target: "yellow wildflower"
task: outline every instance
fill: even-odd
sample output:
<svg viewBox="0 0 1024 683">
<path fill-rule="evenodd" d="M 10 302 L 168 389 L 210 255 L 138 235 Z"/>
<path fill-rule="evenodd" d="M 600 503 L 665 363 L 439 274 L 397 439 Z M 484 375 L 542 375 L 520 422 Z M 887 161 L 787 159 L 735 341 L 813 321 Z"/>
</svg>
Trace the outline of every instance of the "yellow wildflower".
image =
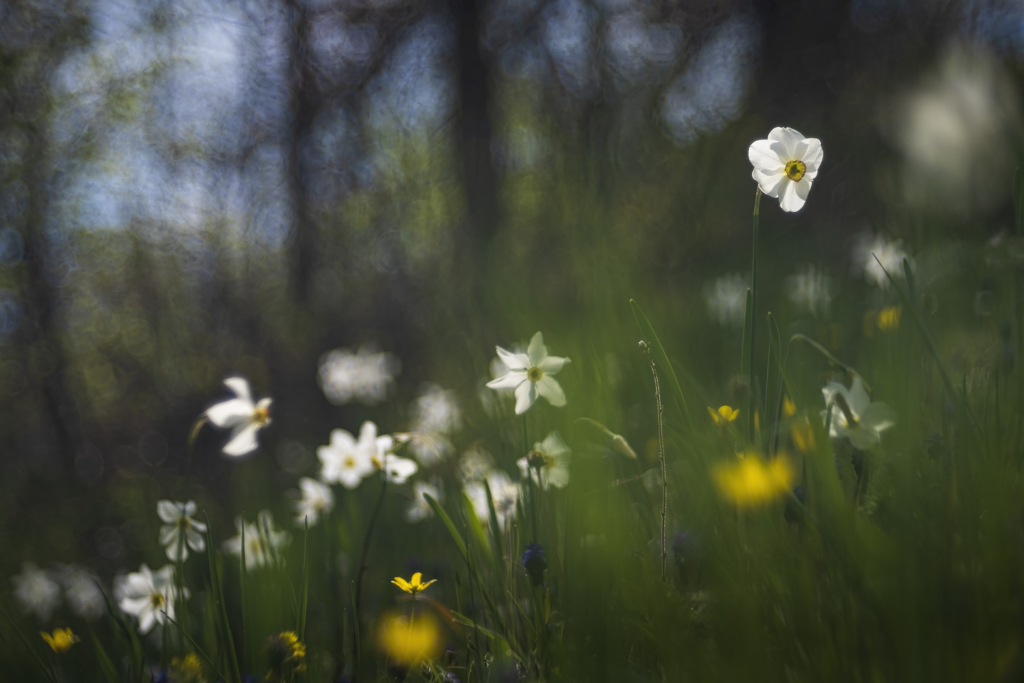
<svg viewBox="0 0 1024 683">
<path fill-rule="evenodd" d="M 795 479 L 795 472 L 788 458 L 782 455 L 767 463 L 755 451 L 748 451 L 743 459 L 734 462 L 720 463 L 714 470 L 714 478 L 722 495 L 733 503 L 742 506 L 755 506 L 772 500 L 790 490 Z"/>
<path fill-rule="evenodd" d="M 796 414 L 796 407 L 793 401 L 792 401 L 788 396 L 784 397 L 783 410 L 784 416 L 791 417 Z"/>
<path fill-rule="evenodd" d="M 306 667 L 305 660 L 306 648 L 293 631 L 284 631 L 270 638 L 267 643 L 267 651 L 270 668 L 266 677 L 267 681 L 279 681 L 292 680 L 295 673 L 305 671 Z"/>
<path fill-rule="evenodd" d="M 80 641 L 79 637 L 69 628 L 62 629 L 58 628 L 53 631 L 52 635 L 45 632 L 39 632 L 42 638 L 55 653 L 61 654 L 70 649 L 72 645 Z"/>
<path fill-rule="evenodd" d="M 900 306 L 884 307 L 878 314 L 877 323 L 879 329 L 884 332 L 892 331 L 898 329 L 901 317 L 902 310 Z"/>
<path fill-rule="evenodd" d="M 414 597 L 417 593 L 422 591 L 437 580 L 432 580 L 425 583 L 421 583 L 422 574 L 419 572 L 413 574 L 411 580 L 407 581 L 400 577 L 395 577 L 392 583 L 407 593 L 411 593 Z"/>
<path fill-rule="evenodd" d="M 381 622 L 378 634 L 380 647 L 389 659 L 406 666 L 410 666 L 435 657 L 440 649 L 441 639 L 437 624 L 426 614 L 413 615 L 408 617 L 396 614 L 384 616 Z"/>
<path fill-rule="evenodd" d="M 171 661 L 170 680 L 174 683 L 206 683 L 202 675 L 202 664 L 196 654 L 191 653 L 182 658 L 175 657 Z"/>
<path fill-rule="evenodd" d="M 734 422 L 738 416 L 740 411 L 738 409 L 734 409 L 726 405 L 723 405 L 716 411 L 709 406 L 708 411 L 717 426 L 724 426 L 728 423 Z"/>
</svg>

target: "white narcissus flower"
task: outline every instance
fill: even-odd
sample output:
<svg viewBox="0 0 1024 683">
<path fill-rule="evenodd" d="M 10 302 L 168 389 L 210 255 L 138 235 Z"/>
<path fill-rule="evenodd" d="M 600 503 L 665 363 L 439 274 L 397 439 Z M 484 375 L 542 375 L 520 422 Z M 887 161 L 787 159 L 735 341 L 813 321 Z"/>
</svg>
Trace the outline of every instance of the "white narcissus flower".
<svg viewBox="0 0 1024 683">
<path fill-rule="evenodd" d="M 513 482 L 504 470 L 496 469 L 488 473 L 484 480 L 490 489 L 498 522 L 501 527 L 505 528 L 510 520 L 515 516 L 517 503 L 521 495 L 520 484 Z M 465 494 L 469 499 L 479 520 L 486 525 L 490 517 L 486 489 L 482 481 L 472 481 L 465 484 L 463 489 Z"/>
<path fill-rule="evenodd" d="M 377 451 L 377 426 L 372 422 L 366 420 L 361 427 L 358 441 L 346 430 L 336 429 L 331 432 L 329 445 L 318 447 L 317 454 L 322 464 L 320 478 L 327 483 L 338 483 L 350 490 L 358 487 L 363 478 L 373 473 L 374 469 L 371 458 Z"/>
<path fill-rule="evenodd" d="M 235 521 L 239 534 L 225 541 L 223 545 L 225 551 L 231 554 L 241 556 L 243 539 L 245 546 L 245 566 L 247 571 L 272 564 L 284 564 L 280 552 L 292 539 L 287 532 L 275 530 L 271 513 L 265 509 L 258 513 L 256 523 L 247 523 L 240 515 Z"/>
<path fill-rule="evenodd" d="M 334 508 L 334 496 L 329 486 L 309 477 L 304 477 L 299 480 L 301 497 L 295 504 L 297 514 L 296 519 L 297 525 L 304 526 L 307 522 L 312 527 L 319 519 L 320 515 L 328 513 Z"/>
<path fill-rule="evenodd" d="M 253 402 L 248 381 L 239 377 L 233 377 L 225 380 L 224 384 L 236 394 L 236 398 L 217 404 L 208 409 L 205 414 L 209 421 L 218 427 L 231 429 L 231 436 L 228 442 L 222 449 L 225 454 L 233 456 L 240 456 L 255 450 L 258 446 L 256 435 L 260 429 L 270 424 L 269 410 L 271 403 L 271 398 L 263 398 L 258 403 Z"/>
<path fill-rule="evenodd" d="M 895 411 L 884 403 L 871 401 L 860 377 L 855 377 L 849 389 L 837 382 L 829 382 L 822 390 L 827 410 L 822 412 L 822 418 L 826 417 L 830 406 L 832 411 L 829 429 L 830 436 L 838 438 L 846 437 L 857 450 L 864 450 L 881 442 L 881 432 L 895 425 L 896 418 Z"/>
<path fill-rule="evenodd" d="M 354 399 L 366 405 L 374 405 L 384 400 L 394 383 L 394 377 L 401 371 L 401 364 L 397 357 L 392 354 L 379 351 L 371 345 L 363 345 L 356 355 L 346 348 L 339 348 L 324 354 L 319 361 L 318 381 L 327 399 L 335 405 L 345 405 Z"/>
<path fill-rule="evenodd" d="M 413 486 L 413 499 L 405 513 L 406 522 L 415 523 L 433 516 L 434 512 L 424 496 L 424 493 L 439 502 L 443 501 L 443 496 L 440 488 L 424 481 L 416 481 Z"/>
<path fill-rule="evenodd" d="M 106 611 L 106 602 L 97 577 L 83 568 L 76 565 L 59 566 L 58 575 L 64 588 L 67 603 L 72 613 L 82 618 L 90 621 L 101 617 Z"/>
<path fill-rule="evenodd" d="M 175 618 L 175 605 L 174 566 L 169 564 L 153 573 L 146 564 L 142 564 L 139 572 L 128 574 L 118 591 L 121 595 L 119 606 L 122 611 L 137 618 L 139 633 L 145 635 L 157 624 L 165 624 L 167 617 Z M 184 589 L 182 596 L 187 599 L 189 595 L 188 589 Z"/>
<path fill-rule="evenodd" d="M 548 435 L 543 441 L 535 444 L 534 449 L 531 453 L 517 461 L 522 478 L 529 477 L 532 481 L 546 490 L 550 487 L 563 488 L 568 485 L 570 476 L 569 465 L 571 450 L 556 431 Z"/>
<path fill-rule="evenodd" d="M 185 503 L 162 500 L 157 502 L 157 514 L 164 523 L 160 531 L 160 543 L 165 549 L 168 558 L 174 561 L 184 561 L 188 556 L 188 548 L 200 553 L 205 550 L 205 540 L 203 535 L 206 531 L 206 525 L 193 519 L 197 509 L 194 500 Z M 184 533 L 184 540 L 180 538 Z"/>
<path fill-rule="evenodd" d="M 817 174 L 823 159 L 823 153 L 820 141 L 814 138 L 807 138 L 792 128 L 775 127 L 768 135 L 768 139 L 756 141 L 749 146 L 748 157 L 754 167 L 752 175 L 765 195 L 779 199 L 782 210 L 788 212 L 798 211 L 804 206 L 813 180 Z"/>
<path fill-rule="evenodd" d="M 500 347 L 496 347 L 498 355 L 509 371 L 503 376 L 486 384 L 493 389 L 515 389 L 516 402 L 515 414 L 523 414 L 533 405 L 539 395 L 544 397 L 553 406 L 560 407 L 566 405 L 566 397 L 559 383 L 553 378 L 571 359 L 548 356 L 542 333 L 538 331 L 531 340 L 526 354 L 510 352 Z"/>
<path fill-rule="evenodd" d="M 872 236 L 869 232 L 859 237 L 854 247 L 854 254 L 855 264 L 863 269 L 865 279 L 884 290 L 889 289 L 890 281 L 886 273 L 896 279 L 900 279 L 904 277 L 903 261 L 905 257 L 913 268 L 913 261 L 902 247 L 902 240 L 888 241 L 881 235 Z"/>
<path fill-rule="evenodd" d="M 746 293 L 749 287 L 749 278 L 739 274 L 730 274 L 718 278 L 705 284 L 704 289 L 704 296 L 710 313 L 722 325 L 729 325 L 737 327 L 742 327 L 744 323 L 746 307 Z"/>
<path fill-rule="evenodd" d="M 33 563 L 25 561 L 22 565 L 22 573 L 11 578 L 15 587 L 14 596 L 23 612 L 33 612 L 41 621 L 47 621 L 61 602 L 61 587 L 51 576 L 49 572 L 40 569 Z"/>
</svg>

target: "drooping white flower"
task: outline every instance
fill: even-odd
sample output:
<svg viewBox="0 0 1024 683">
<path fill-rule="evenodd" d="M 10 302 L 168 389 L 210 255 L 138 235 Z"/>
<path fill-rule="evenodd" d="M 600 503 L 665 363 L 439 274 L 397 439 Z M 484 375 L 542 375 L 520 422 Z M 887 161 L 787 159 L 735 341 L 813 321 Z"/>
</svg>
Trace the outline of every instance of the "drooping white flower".
<svg viewBox="0 0 1024 683">
<path fill-rule="evenodd" d="M 200 553 L 205 550 L 205 539 L 203 535 L 206 531 L 206 525 L 192 518 L 196 512 L 196 504 L 191 500 L 185 503 L 162 500 L 157 502 L 157 514 L 164 523 L 160 531 L 160 542 L 164 547 L 168 557 L 173 561 L 184 561 L 188 556 L 188 548 Z M 184 539 L 179 538 L 184 534 Z M 178 554 L 180 549 L 180 558 Z"/>
<path fill-rule="evenodd" d="M 541 442 L 535 443 L 534 450 L 517 462 L 522 478 L 529 478 L 536 484 L 546 489 L 550 487 L 563 488 L 568 485 L 570 476 L 570 460 L 571 450 L 556 431 L 551 433 Z"/>
<path fill-rule="evenodd" d="M 820 269 L 810 264 L 801 268 L 786 280 L 789 297 L 793 303 L 809 312 L 816 317 L 828 315 L 832 298 L 832 280 Z"/>
<path fill-rule="evenodd" d="M 223 382 L 236 394 L 236 398 L 212 406 L 205 413 L 210 422 L 219 427 L 231 429 L 231 436 L 228 442 L 222 449 L 225 454 L 233 456 L 240 456 L 255 450 L 258 446 L 256 435 L 260 429 L 270 424 L 269 410 L 271 403 L 271 398 L 263 398 L 258 403 L 253 402 L 248 381 L 240 377 L 232 377 Z"/>
<path fill-rule="evenodd" d="M 705 300 L 711 315 L 723 326 L 728 325 L 736 327 L 742 327 L 744 323 L 746 304 L 746 293 L 749 286 L 749 279 L 739 274 L 726 275 L 706 284 L 704 288 Z"/>
<path fill-rule="evenodd" d="M 392 354 L 378 351 L 373 346 L 363 345 L 356 354 L 345 348 L 336 349 L 321 356 L 318 373 L 318 381 L 327 399 L 335 405 L 343 405 L 355 400 L 367 405 L 374 405 L 386 399 L 389 390 L 394 383 L 394 377 L 400 372 L 401 364 L 397 357 Z"/>
<path fill-rule="evenodd" d="M 795 212 L 803 207 L 823 159 L 823 153 L 820 141 L 814 138 L 807 138 L 792 128 L 776 127 L 768 134 L 768 139 L 755 141 L 748 149 L 748 157 L 754 168 L 752 174 L 753 179 L 757 181 L 762 193 L 768 196 L 779 199 L 782 211 Z"/>
<path fill-rule="evenodd" d="M 165 624 L 168 617 L 175 619 L 176 589 L 174 585 L 174 566 L 169 564 L 155 572 L 151 571 L 146 564 L 142 564 L 139 572 L 128 574 L 119 588 L 120 595 L 119 608 L 124 612 L 137 618 L 139 633 L 145 635 L 157 624 Z M 187 587 L 181 596 L 186 599 L 190 596 Z"/>
<path fill-rule="evenodd" d="M 23 612 L 32 612 L 42 621 L 47 621 L 61 602 L 61 587 L 46 570 L 39 569 L 33 562 L 23 562 L 22 567 L 22 573 L 11 578 L 15 587 L 14 596 Z"/>
<path fill-rule="evenodd" d="M 265 509 L 257 513 L 257 522 L 248 524 L 241 516 L 236 517 L 235 523 L 238 535 L 225 541 L 223 545 L 225 551 L 231 554 L 241 556 L 242 552 L 243 536 L 245 547 L 245 564 L 247 571 L 272 564 L 284 564 L 281 552 L 291 541 L 289 533 L 275 529 L 271 513 Z"/>
<path fill-rule="evenodd" d="M 418 465 L 414 460 L 397 456 L 390 453 L 390 448 L 379 452 L 371 457 L 371 462 L 376 471 L 384 471 L 384 475 L 388 482 L 399 485 L 405 484 L 418 470 Z"/>
<path fill-rule="evenodd" d="M 304 477 L 299 480 L 301 497 L 295 504 L 297 514 L 296 519 L 297 525 L 304 526 L 307 521 L 310 526 L 314 525 L 319 519 L 320 515 L 328 513 L 334 508 L 334 496 L 329 486 L 309 477 Z"/>
<path fill-rule="evenodd" d="M 831 405 L 831 423 L 829 427 L 830 437 L 847 438 L 856 449 L 863 450 L 881 442 L 881 432 L 895 425 L 896 418 L 895 411 L 882 402 L 872 402 L 860 378 L 855 376 L 849 389 L 837 382 L 829 382 L 822 390 L 826 407 L 822 414 L 824 420 Z"/>
<path fill-rule="evenodd" d="M 76 565 L 65 565 L 58 568 L 58 577 L 64 588 L 67 603 L 72 613 L 86 620 L 94 620 L 102 616 L 106 610 L 106 603 L 97 577 L 83 568 Z"/>
<path fill-rule="evenodd" d="M 498 522 L 501 527 L 505 528 L 510 520 L 515 516 L 517 503 L 521 495 L 521 490 L 519 484 L 513 481 L 503 470 L 495 469 L 488 473 L 484 480 L 490 489 Z M 465 484 L 463 489 L 472 504 L 477 517 L 482 523 L 486 524 L 490 518 L 486 490 L 482 481 L 473 481 Z"/>
<path fill-rule="evenodd" d="M 560 407 L 566 405 L 566 397 L 559 383 L 553 378 L 571 359 L 548 356 L 547 349 L 543 342 L 542 333 L 538 331 L 531 340 L 526 354 L 515 354 L 500 347 L 496 347 L 498 355 L 509 370 L 505 375 L 488 383 L 487 386 L 494 389 L 505 389 L 514 388 L 516 399 L 515 414 L 524 414 L 534 403 L 538 396 L 542 396 L 553 406 Z"/>
<path fill-rule="evenodd" d="M 885 271 L 895 279 L 904 278 L 903 259 L 907 257 L 912 267 L 914 263 L 902 247 L 902 240 L 888 241 L 881 235 L 872 235 L 868 233 L 860 235 L 854 246 L 854 264 L 862 270 L 866 280 L 885 290 L 889 289 L 890 283 Z"/>
<path fill-rule="evenodd" d="M 405 518 L 408 522 L 415 523 L 433 516 L 434 512 L 424 496 L 424 494 L 428 495 L 439 502 L 443 501 L 443 496 L 440 488 L 424 481 L 416 481 L 413 486 L 413 500 L 407 508 L 405 512 Z"/>
</svg>

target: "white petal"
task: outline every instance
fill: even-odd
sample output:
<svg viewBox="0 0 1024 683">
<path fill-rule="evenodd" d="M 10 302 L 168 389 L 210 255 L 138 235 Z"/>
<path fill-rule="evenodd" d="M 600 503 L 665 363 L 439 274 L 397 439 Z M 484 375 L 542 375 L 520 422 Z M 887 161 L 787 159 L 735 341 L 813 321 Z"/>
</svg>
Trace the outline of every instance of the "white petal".
<svg viewBox="0 0 1024 683">
<path fill-rule="evenodd" d="M 518 387 L 522 383 L 527 381 L 527 372 L 524 370 L 512 370 L 503 376 L 487 383 L 486 386 L 493 389 L 510 389 Z"/>
<path fill-rule="evenodd" d="M 258 448 L 258 444 L 256 435 L 260 427 L 258 423 L 253 422 L 244 426 L 236 427 L 229 442 L 222 449 L 225 454 L 232 456 L 239 456 L 244 455 Z"/>
<path fill-rule="evenodd" d="M 861 417 L 861 421 L 865 429 L 871 430 L 877 433 L 890 428 L 896 424 L 896 414 L 894 410 L 884 403 L 876 402 L 869 405 Z"/>
<path fill-rule="evenodd" d="M 797 147 L 797 158 L 804 162 L 807 168 L 808 173 L 812 172 L 816 174 L 823 160 L 823 151 L 820 140 L 813 138 L 808 138 L 801 141 Z"/>
<path fill-rule="evenodd" d="M 145 597 L 133 598 L 124 597 L 118 604 L 118 607 L 127 614 L 138 616 L 142 613 L 149 604 L 149 596 L 143 596 Z"/>
<path fill-rule="evenodd" d="M 192 528 L 201 534 L 205 534 L 207 530 L 206 524 L 193 519 L 191 522 Z"/>
<path fill-rule="evenodd" d="M 571 451 L 560 435 L 559 431 L 554 431 L 548 435 L 540 445 L 540 450 L 546 455 L 550 457 L 558 458 L 559 460 Z"/>
<path fill-rule="evenodd" d="M 524 371 L 528 369 L 528 358 L 522 354 L 514 354 L 500 347 L 496 347 L 497 354 L 508 370 L 522 370 Z"/>
<path fill-rule="evenodd" d="M 166 547 L 172 545 L 176 545 L 178 537 L 178 526 L 176 525 L 166 525 L 161 527 L 159 535 L 159 541 L 161 545 Z"/>
<path fill-rule="evenodd" d="M 255 406 L 249 401 L 241 399 L 232 399 L 213 406 L 206 411 L 207 418 L 215 425 L 219 427 L 231 427 L 243 422 L 251 421 Z"/>
<path fill-rule="evenodd" d="M 371 421 L 365 421 L 361 426 L 358 440 L 358 444 L 360 447 L 373 449 L 374 448 L 377 436 L 377 426 Z"/>
<path fill-rule="evenodd" d="M 248 381 L 240 377 L 233 377 L 225 380 L 224 384 L 230 388 L 240 398 L 251 404 L 252 400 L 250 389 Z"/>
<path fill-rule="evenodd" d="M 795 183 L 787 178 L 780 186 L 779 193 L 780 206 L 783 211 L 788 212 L 795 212 L 799 210 L 804 206 L 806 194 L 802 198 L 798 190 L 799 183 Z M 809 181 L 807 186 L 809 190 Z"/>
<path fill-rule="evenodd" d="M 848 401 L 850 407 L 856 416 L 861 417 L 867 410 L 871 403 L 870 397 L 865 388 L 863 382 L 859 376 L 854 376 L 851 386 L 845 397 Z"/>
<path fill-rule="evenodd" d="M 340 449 L 343 450 L 353 450 L 356 444 L 356 441 L 353 435 L 348 431 L 340 429 L 334 429 L 330 435 L 330 449 L 336 452 Z"/>
<path fill-rule="evenodd" d="M 180 513 L 178 505 L 169 500 L 162 500 L 157 502 L 157 512 L 160 520 L 168 524 L 173 524 L 178 520 Z"/>
<path fill-rule="evenodd" d="M 748 157 L 755 170 L 771 174 L 780 173 L 784 171 L 784 166 L 788 159 L 781 159 L 779 155 L 779 144 L 769 140 L 758 140 L 751 144 L 748 150 Z"/>
<path fill-rule="evenodd" d="M 343 470 L 338 475 L 338 482 L 347 489 L 352 490 L 356 488 L 360 485 L 363 478 L 361 472 L 354 470 Z"/>
<path fill-rule="evenodd" d="M 545 375 L 539 381 L 535 383 L 537 392 L 546 399 L 552 406 L 559 407 L 566 405 L 566 397 L 559 383 L 552 377 Z"/>
<path fill-rule="evenodd" d="M 186 534 L 187 543 L 189 547 L 198 552 L 201 552 L 205 550 L 205 541 L 203 536 L 195 529 L 189 529 Z"/>
<path fill-rule="evenodd" d="M 548 356 L 537 366 L 547 375 L 553 375 L 558 373 L 566 363 L 571 363 L 571 361 L 568 357 L 562 358 L 558 357 Z"/>
<path fill-rule="evenodd" d="M 790 128 L 778 127 L 772 130 L 768 135 L 768 139 L 780 142 L 783 146 L 788 160 L 797 159 L 798 144 L 804 140 L 804 136 L 794 129 Z"/>
<path fill-rule="evenodd" d="M 534 403 L 537 396 L 535 382 L 526 381 L 520 384 L 515 390 L 516 402 L 515 411 L 516 415 L 525 413 Z"/>
<path fill-rule="evenodd" d="M 753 180 L 757 181 L 762 193 L 767 196 L 777 198 L 782 181 L 787 179 L 784 171 L 780 169 L 777 173 L 771 174 L 759 171 L 756 167 L 752 173 Z"/>
<path fill-rule="evenodd" d="M 539 366 L 547 356 L 547 351 L 543 341 L 543 335 L 539 330 L 532 338 L 527 349 L 527 353 L 531 366 Z"/>
</svg>

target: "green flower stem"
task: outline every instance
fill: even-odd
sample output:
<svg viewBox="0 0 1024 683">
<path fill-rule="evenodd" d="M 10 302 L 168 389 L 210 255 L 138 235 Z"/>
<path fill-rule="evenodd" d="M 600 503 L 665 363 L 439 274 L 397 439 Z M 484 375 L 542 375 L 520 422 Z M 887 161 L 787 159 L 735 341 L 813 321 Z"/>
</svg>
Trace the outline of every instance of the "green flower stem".
<svg viewBox="0 0 1024 683">
<path fill-rule="evenodd" d="M 754 363 L 757 315 L 756 311 L 757 297 L 757 274 L 759 230 L 759 206 L 762 193 L 758 186 L 755 195 L 752 224 L 752 258 L 751 275 L 750 322 L 749 356 L 747 365 L 749 373 L 747 377 L 748 391 L 747 430 L 748 436 L 752 441 L 755 437 L 754 416 L 757 402 L 754 379 L 755 367 Z"/>
</svg>

